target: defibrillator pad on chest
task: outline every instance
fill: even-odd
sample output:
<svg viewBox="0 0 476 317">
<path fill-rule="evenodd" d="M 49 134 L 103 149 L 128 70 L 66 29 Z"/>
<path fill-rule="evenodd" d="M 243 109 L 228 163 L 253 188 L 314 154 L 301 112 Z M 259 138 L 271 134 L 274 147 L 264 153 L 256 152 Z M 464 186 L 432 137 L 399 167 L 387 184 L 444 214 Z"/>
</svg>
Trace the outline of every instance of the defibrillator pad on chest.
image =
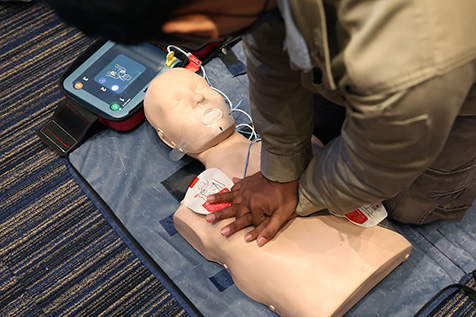
<svg viewBox="0 0 476 317">
<path fill-rule="evenodd" d="M 218 203 L 212 204 L 207 201 L 207 197 L 212 194 L 230 192 L 233 185 L 233 182 L 222 172 L 216 168 L 211 168 L 204 171 L 200 174 L 191 182 L 182 202 L 185 206 L 197 213 L 202 214 L 207 214 L 222 209 L 231 205 L 231 203 Z"/>
</svg>

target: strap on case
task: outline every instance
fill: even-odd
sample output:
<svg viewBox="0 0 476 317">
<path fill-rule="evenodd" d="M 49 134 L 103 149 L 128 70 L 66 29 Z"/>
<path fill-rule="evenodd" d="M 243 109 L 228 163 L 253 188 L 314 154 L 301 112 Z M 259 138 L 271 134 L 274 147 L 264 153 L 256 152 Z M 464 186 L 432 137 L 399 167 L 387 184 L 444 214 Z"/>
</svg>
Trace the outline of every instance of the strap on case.
<svg viewBox="0 0 476 317">
<path fill-rule="evenodd" d="M 81 106 L 76 106 L 75 103 L 68 99 L 63 99 L 58 106 L 53 116 L 46 124 L 37 131 L 38 136 L 61 156 L 64 156 L 79 146 L 90 128 L 98 121 L 99 117 Z"/>
</svg>

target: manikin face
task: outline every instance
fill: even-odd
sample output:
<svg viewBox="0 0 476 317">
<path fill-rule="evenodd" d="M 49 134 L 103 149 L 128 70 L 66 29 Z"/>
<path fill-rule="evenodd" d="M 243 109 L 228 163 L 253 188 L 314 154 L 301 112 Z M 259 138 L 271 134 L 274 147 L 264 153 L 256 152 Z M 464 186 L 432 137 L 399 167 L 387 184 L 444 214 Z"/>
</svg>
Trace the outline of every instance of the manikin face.
<svg viewBox="0 0 476 317">
<path fill-rule="evenodd" d="M 175 68 L 166 71 L 151 82 L 144 100 L 144 108 L 147 120 L 154 126 L 162 140 L 175 149 L 188 154 L 197 154 L 217 144 L 228 137 L 233 132 L 235 123 L 229 108 L 221 95 L 210 87 L 204 78 L 186 69 L 180 68 Z"/>
</svg>

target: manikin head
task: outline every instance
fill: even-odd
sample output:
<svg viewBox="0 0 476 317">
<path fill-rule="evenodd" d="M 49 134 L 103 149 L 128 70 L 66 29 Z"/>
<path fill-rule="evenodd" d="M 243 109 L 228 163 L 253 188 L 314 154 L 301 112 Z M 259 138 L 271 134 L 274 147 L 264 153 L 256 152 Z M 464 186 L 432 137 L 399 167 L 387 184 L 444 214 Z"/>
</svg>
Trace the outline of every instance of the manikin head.
<svg viewBox="0 0 476 317">
<path fill-rule="evenodd" d="M 144 101 L 144 110 L 147 119 L 156 130 L 160 138 L 173 149 L 171 153 L 171 159 L 178 160 L 185 154 L 196 155 L 219 143 L 229 137 L 235 129 L 235 122 L 230 110 L 222 96 L 217 91 L 213 90 L 203 77 L 184 68 L 174 68 L 164 72 L 152 81 L 147 91 Z"/>
</svg>

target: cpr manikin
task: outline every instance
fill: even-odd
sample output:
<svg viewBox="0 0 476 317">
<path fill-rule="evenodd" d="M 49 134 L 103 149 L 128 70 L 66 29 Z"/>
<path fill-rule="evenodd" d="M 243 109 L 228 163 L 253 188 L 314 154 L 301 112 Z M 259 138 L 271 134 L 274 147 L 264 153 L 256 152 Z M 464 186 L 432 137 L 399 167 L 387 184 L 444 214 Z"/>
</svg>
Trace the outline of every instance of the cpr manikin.
<svg viewBox="0 0 476 317">
<path fill-rule="evenodd" d="M 251 298 L 268 306 L 282 316 L 319 316 L 342 315 L 397 266 L 407 258 L 411 249 L 410 243 L 398 233 L 382 227 L 362 228 L 351 223 L 345 219 L 329 215 L 295 218 L 287 223 L 275 238 L 261 248 L 255 243 L 246 243 L 243 236 L 250 230 L 242 230 L 229 237 L 222 236 L 219 231 L 233 219 L 228 219 L 212 224 L 207 222 L 204 215 L 197 214 L 182 204 L 174 214 L 174 224 L 179 233 L 199 252 L 208 260 L 218 262 L 227 268 L 238 288 Z M 207 169 L 217 168 L 229 177 L 242 177 L 250 141 L 236 131 L 231 113 L 222 96 L 211 88 L 204 78 L 186 69 L 178 68 L 166 71 L 154 80 L 149 87 L 144 102 L 146 117 L 157 131 L 161 139 L 173 148 L 171 156 L 175 160 L 184 153 L 201 161 Z M 251 175 L 259 171 L 261 143 L 252 143 L 246 175 Z"/>
</svg>

